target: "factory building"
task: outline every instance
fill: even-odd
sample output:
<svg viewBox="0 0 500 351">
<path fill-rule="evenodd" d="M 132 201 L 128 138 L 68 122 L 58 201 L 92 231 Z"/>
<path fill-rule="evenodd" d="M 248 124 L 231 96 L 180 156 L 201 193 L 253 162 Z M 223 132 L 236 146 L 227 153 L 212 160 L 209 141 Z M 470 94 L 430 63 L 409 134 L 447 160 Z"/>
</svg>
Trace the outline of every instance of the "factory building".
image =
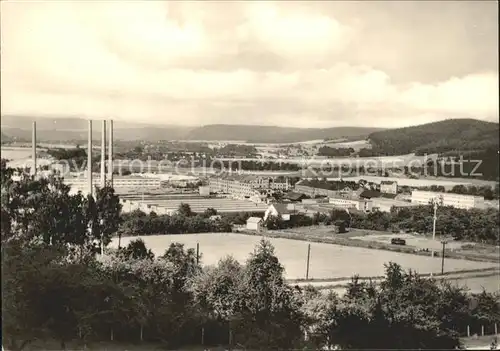
<svg viewBox="0 0 500 351">
<path fill-rule="evenodd" d="M 348 209 L 353 208 L 360 211 L 366 212 L 370 212 L 372 209 L 372 201 L 369 199 L 353 199 L 334 197 L 329 197 L 329 204 L 334 206 L 336 208 Z"/>
<path fill-rule="evenodd" d="M 461 209 L 484 208 L 485 205 L 484 197 L 469 195 L 464 195 L 451 193 L 447 193 L 426 191 L 416 190 L 412 191 L 411 200 L 412 203 L 420 205 L 429 205 L 433 199 L 440 199 L 443 206 L 450 206 Z"/>
<path fill-rule="evenodd" d="M 290 188 L 288 181 L 284 182 L 276 182 L 270 177 L 265 177 L 253 175 L 244 175 L 224 174 L 218 177 L 209 178 L 209 184 L 210 192 L 215 193 L 221 193 L 230 194 L 237 198 L 262 198 L 263 191 L 278 190 L 282 190 L 286 191 Z"/>
<path fill-rule="evenodd" d="M 372 203 L 372 208 L 373 210 L 377 210 L 381 212 L 390 212 L 393 208 L 397 211 L 403 208 L 413 207 L 418 206 L 418 204 L 394 199 L 390 199 L 381 197 L 377 198 L 375 198 L 371 199 Z"/>
<path fill-rule="evenodd" d="M 113 186 L 115 189 L 122 188 L 146 188 L 150 189 L 155 188 L 160 188 L 161 184 L 161 180 L 158 178 L 150 178 L 135 176 L 117 176 L 115 175 L 113 179 Z M 86 178 L 78 177 L 70 178 L 72 177 L 64 177 L 64 183 L 73 187 L 83 190 L 88 185 L 88 181 Z M 100 177 L 93 177 L 92 182 L 94 186 L 101 186 L 101 181 Z"/>
</svg>

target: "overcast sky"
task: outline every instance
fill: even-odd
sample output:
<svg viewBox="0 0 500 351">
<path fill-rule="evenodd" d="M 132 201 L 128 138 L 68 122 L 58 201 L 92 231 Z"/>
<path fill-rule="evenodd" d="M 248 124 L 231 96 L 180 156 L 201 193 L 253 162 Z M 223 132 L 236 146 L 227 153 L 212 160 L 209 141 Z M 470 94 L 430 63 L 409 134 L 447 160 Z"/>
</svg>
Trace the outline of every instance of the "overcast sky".
<svg viewBox="0 0 500 351">
<path fill-rule="evenodd" d="M 304 127 L 353 126 L 398 127 L 450 118 L 467 117 L 498 121 L 498 6 L 496 1 L 425 1 L 349 2 L 333 1 L 311 2 L 244 2 L 78 1 L 9 1 L 1 1 L 1 114 L 101 118 L 112 117 L 116 120 L 192 125 L 220 123 L 241 124 L 262 124 Z"/>
</svg>

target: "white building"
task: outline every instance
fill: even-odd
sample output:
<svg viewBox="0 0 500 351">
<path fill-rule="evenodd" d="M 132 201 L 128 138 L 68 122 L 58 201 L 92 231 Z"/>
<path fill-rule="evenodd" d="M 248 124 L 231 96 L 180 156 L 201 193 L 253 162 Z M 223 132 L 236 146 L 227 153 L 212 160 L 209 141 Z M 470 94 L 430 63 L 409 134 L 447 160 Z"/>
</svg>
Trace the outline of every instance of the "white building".
<svg viewBox="0 0 500 351">
<path fill-rule="evenodd" d="M 210 187 L 208 186 L 200 186 L 199 188 L 199 192 L 200 196 L 209 196 L 210 194 Z"/>
<path fill-rule="evenodd" d="M 418 206 L 418 204 L 399 200 L 394 199 L 390 199 L 379 197 L 381 198 L 375 198 L 371 199 L 372 203 L 372 210 L 377 210 L 381 212 L 390 212 L 393 207 L 397 210 L 398 210 L 402 208 Z"/>
<path fill-rule="evenodd" d="M 333 197 L 329 198 L 329 203 L 335 207 L 345 209 L 354 208 L 360 211 L 366 212 L 370 212 L 372 209 L 372 200 L 368 199 L 359 199 L 337 198 L 331 198 Z"/>
<path fill-rule="evenodd" d="M 397 194 L 398 189 L 398 185 L 397 182 L 393 181 L 381 181 L 380 186 L 380 192 L 382 193 L 393 194 Z"/>
<path fill-rule="evenodd" d="M 210 192 L 230 194 L 237 198 L 244 199 L 254 198 L 255 196 L 260 197 L 261 193 L 259 190 L 270 189 L 270 179 L 266 177 L 262 177 L 251 175 L 234 175 L 226 174 L 219 177 L 214 177 L 209 179 L 209 184 Z"/>
<path fill-rule="evenodd" d="M 273 216 L 276 217 L 281 216 L 282 219 L 286 221 L 290 220 L 292 214 L 296 214 L 298 212 L 293 203 L 273 203 L 275 204 L 270 204 L 264 215 L 264 221 L 266 221 L 269 216 Z"/>
<path fill-rule="evenodd" d="M 442 206 L 451 206 L 457 208 L 465 209 L 478 208 L 484 208 L 485 204 L 484 197 L 469 195 L 465 195 L 450 193 L 446 193 L 426 191 L 414 190 L 411 196 L 411 202 L 416 204 L 423 205 L 429 205 L 432 199 L 442 199 Z"/>
<path fill-rule="evenodd" d="M 158 178 L 149 178 L 133 176 L 113 176 L 113 188 L 132 188 L 136 189 L 145 188 L 160 188 L 161 184 L 161 180 Z M 64 183 L 72 187 L 77 188 L 82 190 L 86 190 L 88 186 L 88 180 L 84 177 L 64 177 Z M 93 186 L 100 186 L 101 182 L 100 177 L 96 176 L 93 176 Z"/>
<path fill-rule="evenodd" d="M 262 221 L 263 221 L 262 218 L 258 217 L 251 217 L 247 219 L 246 229 L 249 230 L 253 230 L 259 232 L 261 231 Z"/>
<path fill-rule="evenodd" d="M 278 182 L 274 181 L 274 180 L 269 182 L 270 189 L 277 190 L 287 191 L 291 188 L 289 183 L 288 178 L 287 178 L 285 182 Z"/>
</svg>

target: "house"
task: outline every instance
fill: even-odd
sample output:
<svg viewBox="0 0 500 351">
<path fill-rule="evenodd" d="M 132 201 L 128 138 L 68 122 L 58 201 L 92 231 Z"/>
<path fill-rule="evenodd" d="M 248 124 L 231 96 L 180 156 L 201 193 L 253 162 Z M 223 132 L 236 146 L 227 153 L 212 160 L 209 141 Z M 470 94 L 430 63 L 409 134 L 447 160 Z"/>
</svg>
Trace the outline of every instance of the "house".
<svg viewBox="0 0 500 351">
<path fill-rule="evenodd" d="M 263 219 L 259 217 L 251 217 L 247 219 L 246 229 L 249 230 L 253 230 L 259 232 L 261 231 Z"/>
<path fill-rule="evenodd" d="M 381 181 L 380 188 L 380 192 L 382 193 L 393 194 L 397 194 L 398 190 L 398 187 L 397 182 L 393 181 Z"/>
<path fill-rule="evenodd" d="M 199 189 L 199 195 L 202 196 L 210 196 L 210 187 L 208 186 L 200 186 Z"/>
<path fill-rule="evenodd" d="M 264 222 L 270 216 L 277 216 L 275 217 L 281 216 L 283 220 L 287 221 L 290 220 L 291 215 L 295 214 L 298 212 L 297 211 L 294 204 L 292 203 L 272 203 L 274 204 L 270 204 L 264 215 Z"/>
</svg>

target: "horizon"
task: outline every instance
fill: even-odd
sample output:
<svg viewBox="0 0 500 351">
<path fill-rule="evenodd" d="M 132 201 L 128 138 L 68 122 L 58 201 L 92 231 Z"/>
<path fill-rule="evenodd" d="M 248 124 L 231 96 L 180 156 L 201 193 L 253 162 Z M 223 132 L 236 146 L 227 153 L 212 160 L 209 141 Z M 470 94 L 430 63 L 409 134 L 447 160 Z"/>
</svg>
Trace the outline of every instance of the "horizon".
<svg viewBox="0 0 500 351">
<path fill-rule="evenodd" d="M 13 116 L 10 115 L 1 117 L 19 117 L 29 119 L 40 119 L 55 120 L 59 119 L 70 120 L 74 119 L 79 120 L 91 120 L 95 122 L 99 122 L 105 120 L 113 120 L 114 124 L 114 129 L 120 129 L 120 123 L 129 124 L 128 128 L 134 128 L 136 124 L 145 128 L 150 127 L 181 128 L 200 128 L 212 126 L 256 127 L 275 128 L 294 129 L 305 130 L 309 129 L 358 128 L 370 128 L 383 130 L 392 129 L 398 129 L 412 127 L 416 127 L 431 123 L 437 123 L 452 120 L 473 120 L 487 123 L 500 124 L 500 121 L 491 121 L 474 118 L 465 117 L 463 118 L 446 118 L 439 120 L 428 122 L 406 125 L 395 127 L 387 127 L 383 126 L 377 127 L 345 125 L 332 126 L 328 127 L 291 127 L 268 124 L 246 124 L 242 123 L 236 124 L 225 123 L 203 124 L 194 125 L 182 124 L 166 124 L 159 121 L 157 123 L 151 122 L 122 121 L 111 118 L 98 119 L 79 117 L 73 117 L 33 116 Z M 18 126 L 12 127 L 3 124 L 3 120 L 0 119 L 1 123 L 0 128 L 19 128 Z M 31 125 L 26 127 L 31 130 Z"/>
<path fill-rule="evenodd" d="M 15 0 L 1 3 L 2 76 L 2 116 L 31 116 L 53 118 L 112 119 L 116 122 L 137 123 L 154 126 L 193 127 L 205 125 L 244 125 L 307 128 L 360 127 L 398 128 L 419 125 L 448 119 L 469 118 L 498 123 L 499 106 L 498 77 L 498 4 L 494 2 L 289 2 L 249 2 L 245 3 L 191 2 L 23 2 Z"/>
</svg>

